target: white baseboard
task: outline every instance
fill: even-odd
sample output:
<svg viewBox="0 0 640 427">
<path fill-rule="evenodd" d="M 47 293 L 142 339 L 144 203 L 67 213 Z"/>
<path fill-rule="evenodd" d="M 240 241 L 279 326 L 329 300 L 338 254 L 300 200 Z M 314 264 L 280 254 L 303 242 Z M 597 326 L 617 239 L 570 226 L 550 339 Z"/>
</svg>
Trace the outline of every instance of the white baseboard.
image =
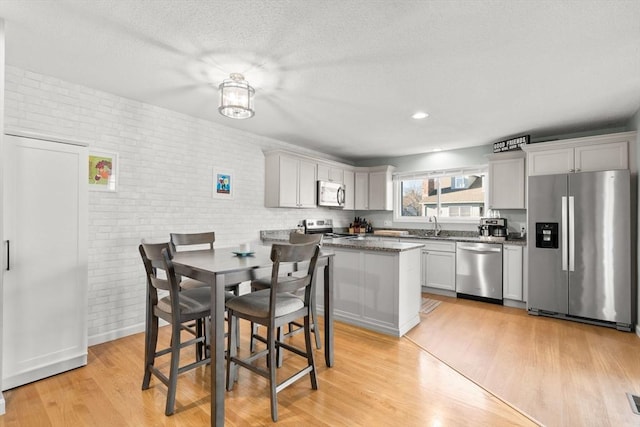
<svg viewBox="0 0 640 427">
<path fill-rule="evenodd" d="M 88 346 L 91 346 L 111 341 L 131 335 L 143 332 L 145 331 L 145 323 L 140 323 L 135 325 L 134 325 L 123 328 L 88 337 Z M 161 319 L 159 321 L 159 327 L 168 325 L 168 322 Z"/>
<path fill-rule="evenodd" d="M 1 415 L 5 414 L 6 410 L 5 404 L 5 400 L 2 394 L 2 392 L 0 392 L 0 415 Z"/>
<path fill-rule="evenodd" d="M 138 333 L 144 332 L 145 327 L 145 323 L 138 324 L 119 329 L 96 335 L 88 337 L 88 346 L 92 346 L 121 338 Z"/>
</svg>

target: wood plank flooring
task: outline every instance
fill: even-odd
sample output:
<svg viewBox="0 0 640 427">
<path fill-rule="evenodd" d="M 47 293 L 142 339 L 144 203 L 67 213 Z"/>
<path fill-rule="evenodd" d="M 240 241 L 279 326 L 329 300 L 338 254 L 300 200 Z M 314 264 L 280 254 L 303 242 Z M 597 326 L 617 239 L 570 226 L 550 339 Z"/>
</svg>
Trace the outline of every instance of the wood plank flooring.
<svg viewBox="0 0 640 427">
<path fill-rule="evenodd" d="M 536 424 L 520 412 L 447 366 L 407 339 L 392 338 L 336 322 L 335 335 L 336 363 L 334 368 L 325 368 L 322 350 L 317 351 L 319 391 L 311 390 L 309 381 L 303 379 L 279 394 L 279 426 L 384 426 L 388 425 L 415 426 L 532 426 Z M 88 366 L 4 392 L 7 413 L 0 417 L 0 427 L 63 426 L 204 426 L 209 424 L 209 367 L 198 368 L 181 376 L 178 383 L 176 414 L 170 417 L 163 415 L 167 388 L 154 378 L 150 390 L 141 391 L 143 356 L 143 334 L 139 334 L 89 348 Z M 266 381 L 246 370 L 240 370 L 239 382 L 226 398 L 226 426 L 253 426 L 272 425 Z M 433 327 L 429 318 L 417 327 L 426 336 Z M 284 376 L 287 364 L 297 364 L 296 356 L 288 355 L 285 359 Z M 164 327 L 161 339 L 168 342 L 168 329 Z M 242 348 L 248 348 L 247 334 L 243 334 Z M 192 358 L 192 352 L 184 350 L 184 359 Z M 245 332 L 250 329 L 245 323 L 241 330 Z M 298 342 L 303 338 L 299 335 L 292 339 Z M 438 307 L 430 316 L 437 314 L 442 307 Z"/>
<path fill-rule="evenodd" d="M 603 327 L 529 315 L 523 310 L 466 300 L 431 295 L 427 297 L 443 301 L 432 313 L 422 316 L 421 325 L 408 333 L 408 338 L 467 377 L 547 426 L 640 426 L 640 416 L 633 413 L 625 393 L 640 394 L 640 339 L 637 335 Z"/>
</svg>

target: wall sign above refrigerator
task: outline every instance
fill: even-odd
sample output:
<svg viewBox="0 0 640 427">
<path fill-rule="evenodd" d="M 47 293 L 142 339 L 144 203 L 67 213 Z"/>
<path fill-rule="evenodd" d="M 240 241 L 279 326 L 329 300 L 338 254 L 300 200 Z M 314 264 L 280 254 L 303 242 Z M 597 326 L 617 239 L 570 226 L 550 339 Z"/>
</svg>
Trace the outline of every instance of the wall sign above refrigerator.
<svg viewBox="0 0 640 427">
<path fill-rule="evenodd" d="M 502 141 L 493 143 L 493 152 L 496 153 L 507 151 L 516 150 L 522 149 L 520 147 L 524 144 L 530 144 L 530 135 L 521 136 Z"/>
</svg>

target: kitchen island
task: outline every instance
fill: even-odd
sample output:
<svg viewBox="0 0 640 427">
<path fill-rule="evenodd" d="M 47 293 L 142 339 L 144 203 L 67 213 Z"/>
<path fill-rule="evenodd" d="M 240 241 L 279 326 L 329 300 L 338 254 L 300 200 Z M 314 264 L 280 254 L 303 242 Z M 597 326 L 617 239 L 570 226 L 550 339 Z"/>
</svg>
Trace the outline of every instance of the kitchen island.
<svg viewBox="0 0 640 427">
<path fill-rule="evenodd" d="M 334 252 L 334 319 L 382 333 L 399 337 L 403 335 L 420 322 L 421 292 L 421 243 L 409 243 L 380 240 L 347 238 L 324 239 L 323 245 Z M 320 313 L 324 308 L 321 303 L 324 299 L 321 288 L 316 287 L 318 307 Z"/>
</svg>

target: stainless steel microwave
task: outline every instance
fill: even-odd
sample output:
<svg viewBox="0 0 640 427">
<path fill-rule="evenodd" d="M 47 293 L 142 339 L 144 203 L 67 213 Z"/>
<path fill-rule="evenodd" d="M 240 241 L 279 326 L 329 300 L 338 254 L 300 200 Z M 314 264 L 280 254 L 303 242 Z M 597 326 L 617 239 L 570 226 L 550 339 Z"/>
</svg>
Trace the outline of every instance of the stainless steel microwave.
<svg viewBox="0 0 640 427">
<path fill-rule="evenodd" d="M 317 190 L 318 198 L 318 206 L 335 207 L 341 208 L 344 207 L 345 199 L 345 189 L 344 185 L 337 183 L 326 181 L 318 181 L 318 192 Z"/>
</svg>

